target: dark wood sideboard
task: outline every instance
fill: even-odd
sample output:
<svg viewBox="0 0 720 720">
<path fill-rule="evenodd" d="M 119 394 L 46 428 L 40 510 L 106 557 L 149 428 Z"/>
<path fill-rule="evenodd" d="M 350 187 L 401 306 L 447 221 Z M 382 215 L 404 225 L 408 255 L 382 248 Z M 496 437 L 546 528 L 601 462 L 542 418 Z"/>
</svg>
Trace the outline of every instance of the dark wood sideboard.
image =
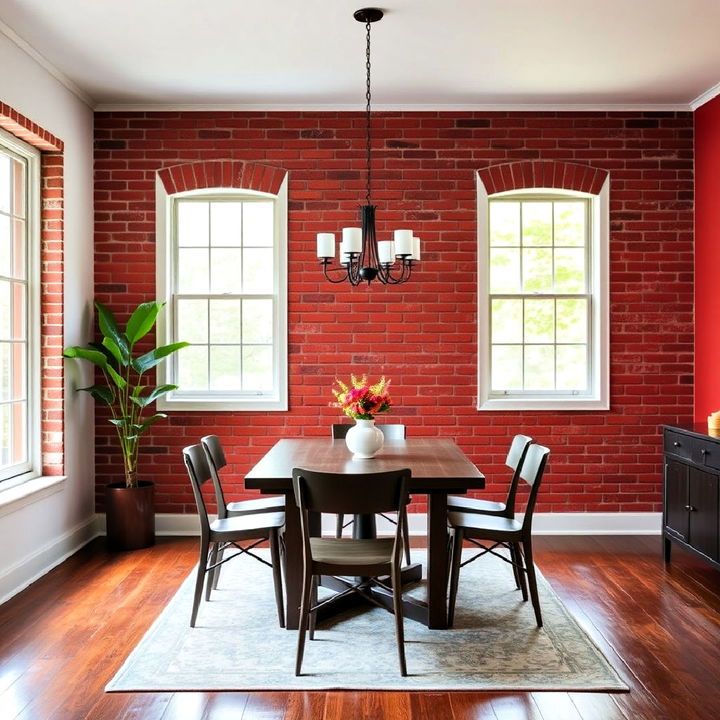
<svg viewBox="0 0 720 720">
<path fill-rule="evenodd" d="M 663 426 L 664 448 L 664 487 L 663 520 L 664 558 L 668 563 L 671 552 L 671 543 L 675 542 L 690 550 L 720 570 L 720 438 L 710 436 L 702 426 L 687 427 Z"/>
</svg>

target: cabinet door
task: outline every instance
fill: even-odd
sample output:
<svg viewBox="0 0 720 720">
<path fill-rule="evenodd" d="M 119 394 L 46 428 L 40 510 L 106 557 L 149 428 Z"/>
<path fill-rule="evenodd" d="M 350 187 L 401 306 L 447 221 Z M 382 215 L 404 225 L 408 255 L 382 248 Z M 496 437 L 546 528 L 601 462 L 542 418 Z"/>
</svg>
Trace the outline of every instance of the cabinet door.
<svg viewBox="0 0 720 720">
<path fill-rule="evenodd" d="M 692 546 L 705 555 L 714 560 L 718 560 L 718 513 L 719 485 L 718 476 L 695 468 L 689 468 L 689 541 Z"/>
<path fill-rule="evenodd" d="M 672 460 L 666 460 L 665 467 L 665 492 L 664 496 L 665 508 L 665 527 L 681 539 L 687 542 L 688 536 L 689 521 L 687 508 L 688 500 L 688 468 L 685 464 Z"/>
</svg>

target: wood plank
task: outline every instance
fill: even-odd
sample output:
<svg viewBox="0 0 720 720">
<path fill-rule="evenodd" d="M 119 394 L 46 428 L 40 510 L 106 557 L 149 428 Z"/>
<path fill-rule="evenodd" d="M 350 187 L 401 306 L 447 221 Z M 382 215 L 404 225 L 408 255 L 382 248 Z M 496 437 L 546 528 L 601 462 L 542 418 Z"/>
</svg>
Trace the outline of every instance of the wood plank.
<svg viewBox="0 0 720 720">
<path fill-rule="evenodd" d="M 716 691 L 716 669 L 720 664 L 720 573 L 679 549 L 668 566 L 663 565 L 659 538 L 536 538 L 536 561 L 569 610 L 606 654 L 632 689 L 630 693 L 385 693 L 379 692 L 103 693 L 106 684 L 193 567 L 197 559 L 197 538 L 160 538 L 155 547 L 133 553 L 109 553 L 98 539 L 0 608 L 0 704 L 2 720 L 111 720 L 167 720 L 235 718 L 249 720 L 372 718 L 376 720 L 506 720 L 510 718 L 606 720 L 703 720 L 720 716 L 720 695 Z"/>
</svg>

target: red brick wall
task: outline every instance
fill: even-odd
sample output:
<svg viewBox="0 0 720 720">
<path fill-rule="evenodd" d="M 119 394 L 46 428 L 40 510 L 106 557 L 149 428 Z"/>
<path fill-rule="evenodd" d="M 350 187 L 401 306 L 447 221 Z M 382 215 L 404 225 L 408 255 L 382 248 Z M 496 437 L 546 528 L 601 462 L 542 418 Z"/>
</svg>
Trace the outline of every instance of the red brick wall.
<svg viewBox="0 0 720 720">
<path fill-rule="evenodd" d="M 373 189 L 380 239 L 396 227 L 411 227 L 423 242 L 423 259 L 414 279 L 401 287 L 343 287 L 323 280 L 315 255 L 315 234 L 355 222 L 364 194 L 364 119 L 362 113 L 164 113 L 100 113 L 96 115 L 96 289 L 98 298 L 125 315 L 136 302 L 154 297 L 155 235 L 155 174 L 162 168 L 188 162 L 230 159 L 275 166 L 289 171 L 289 347 L 290 411 L 266 413 L 176 413 L 154 428 L 141 459 L 140 474 L 156 481 L 159 512 L 195 512 L 180 456 L 181 447 L 212 431 L 222 436 L 235 477 L 229 495 L 243 495 L 241 476 L 280 437 L 326 435 L 338 412 L 328 406 L 333 378 L 355 372 L 392 377 L 396 409 L 387 421 L 407 423 L 410 435 L 451 436 L 491 478 L 488 496 L 501 496 L 508 476 L 501 467 L 512 434 L 526 431 L 553 449 L 546 485 L 540 496 L 540 511 L 658 511 L 661 491 L 660 423 L 691 420 L 693 388 L 693 126 L 691 113 L 379 113 L 374 116 Z M 476 170 L 519 160 L 554 160 L 583 164 L 611 174 L 611 410 L 606 412 L 476 412 Z M 109 424 L 98 414 L 97 485 L 122 477 Z"/>
</svg>

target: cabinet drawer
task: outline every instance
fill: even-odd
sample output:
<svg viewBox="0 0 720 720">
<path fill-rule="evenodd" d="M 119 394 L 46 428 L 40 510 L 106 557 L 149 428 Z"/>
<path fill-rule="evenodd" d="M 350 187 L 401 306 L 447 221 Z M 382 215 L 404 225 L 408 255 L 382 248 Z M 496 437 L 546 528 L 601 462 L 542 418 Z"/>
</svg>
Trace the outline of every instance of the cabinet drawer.
<svg viewBox="0 0 720 720">
<path fill-rule="evenodd" d="M 693 449 L 693 460 L 697 463 L 716 470 L 720 470 L 720 443 L 715 443 L 708 440 L 695 439 Z"/>
<path fill-rule="evenodd" d="M 690 460 L 692 459 L 693 442 L 693 438 L 685 434 L 666 430 L 664 434 L 664 448 L 665 452 Z"/>
</svg>

